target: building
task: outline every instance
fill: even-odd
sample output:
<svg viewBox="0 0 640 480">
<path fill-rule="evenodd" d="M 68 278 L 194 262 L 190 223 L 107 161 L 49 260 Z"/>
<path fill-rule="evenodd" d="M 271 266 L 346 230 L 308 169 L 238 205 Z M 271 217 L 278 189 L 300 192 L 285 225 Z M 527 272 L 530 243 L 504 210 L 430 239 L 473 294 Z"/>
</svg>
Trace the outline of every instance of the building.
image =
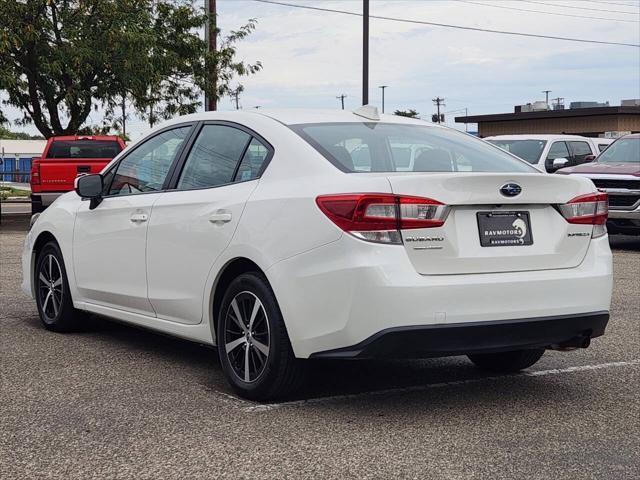
<svg viewBox="0 0 640 480">
<path fill-rule="evenodd" d="M 31 168 L 32 158 L 40 156 L 44 150 L 46 144 L 46 140 L 16 140 L 0 139 L 0 180 L 6 181 L 25 182 L 29 182 Z M 19 172 L 9 174 L 4 172 Z"/>
<path fill-rule="evenodd" d="M 640 105 L 631 105 L 631 101 L 626 101 L 624 106 L 604 106 L 595 107 L 545 110 L 530 109 L 524 112 L 521 106 L 516 106 L 514 113 L 510 113 L 456 117 L 455 123 L 477 123 L 480 137 L 513 134 L 574 134 L 591 137 L 600 137 L 612 132 L 640 132 Z"/>
</svg>

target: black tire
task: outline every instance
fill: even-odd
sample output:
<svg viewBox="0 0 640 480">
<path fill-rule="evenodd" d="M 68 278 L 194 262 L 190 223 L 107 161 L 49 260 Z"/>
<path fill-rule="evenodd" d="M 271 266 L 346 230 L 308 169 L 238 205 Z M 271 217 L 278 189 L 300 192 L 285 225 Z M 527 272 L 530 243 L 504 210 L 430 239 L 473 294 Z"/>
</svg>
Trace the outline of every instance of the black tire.
<svg viewBox="0 0 640 480">
<path fill-rule="evenodd" d="M 31 200 L 31 211 L 32 215 L 43 212 L 44 208 L 41 200 L 37 200 L 32 197 Z"/>
<path fill-rule="evenodd" d="M 500 373 L 513 373 L 527 368 L 533 365 L 541 358 L 544 353 L 545 349 L 533 349 L 531 350 L 521 350 L 505 352 L 485 354 L 469 355 L 468 357 L 475 365 L 484 370 Z"/>
<path fill-rule="evenodd" d="M 248 399 L 261 401 L 289 396 L 301 386 L 304 378 L 304 361 L 295 358 L 281 313 L 274 294 L 264 276 L 257 272 L 248 272 L 240 275 L 232 281 L 225 292 L 217 318 L 217 341 L 220 360 L 226 379 L 237 394 Z M 243 328 L 236 320 L 237 313 L 242 317 Z M 254 321 L 250 321 L 255 310 Z M 227 344 L 230 349 L 227 353 Z"/>
<path fill-rule="evenodd" d="M 37 306 L 40 318 L 45 328 L 52 331 L 61 332 L 69 332 L 77 329 L 80 321 L 84 317 L 84 313 L 74 308 L 71 296 L 62 254 L 56 242 L 51 241 L 44 245 L 38 254 L 34 274 L 34 287 Z"/>
</svg>

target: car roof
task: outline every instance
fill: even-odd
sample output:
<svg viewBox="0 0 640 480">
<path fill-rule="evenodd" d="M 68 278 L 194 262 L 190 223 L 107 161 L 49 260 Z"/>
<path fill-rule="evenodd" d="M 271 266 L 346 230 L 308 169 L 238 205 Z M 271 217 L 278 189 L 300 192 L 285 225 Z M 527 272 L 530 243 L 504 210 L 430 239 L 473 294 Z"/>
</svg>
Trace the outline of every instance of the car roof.
<svg viewBox="0 0 640 480">
<path fill-rule="evenodd" d="M 587 139 L 592 140 L 598 140 L 594 138 L 585 137 L 577 135 L 557 134 L 515 134 L 513 135 L 501 135 L 485 137 L 484 140 L 523 140 L 527 139 L 532 140 L 548 140 L 565 139 L 569 140 L 572 139 L 583 140 Z"/>
<path fill-rule="evenodd" d="M 166 122 L 162 126 L 189 121 L 224 120 L 235 120 L 241 123 L 243 119 L 258 116 L 267 117 L 286 125 L 314 123 L 337 123 L 360 122 L 372 122 L 421 125 L 436 128 L 441 127 L 424 120 L 388 114 L 379 114 L 380 120 L 371 120 L 347 110 L 297 109 L 253 109 L 255 110 L 221 111 L 214 111 L 202 112 L 178 117 Z"/>
<path fill-rule="evenodd" d="M 368 122 L 395 123 L 435 126 L 432 123 L 419 119 L 387 114 L 379 114 L 380 120 L 372 120 L 356 114 L 352 111 L 345 110 L 297 109 L 276 109 L 272 110 L 260 110 L 260 114 L 267 116 L 287 125 L 321 123 L 331 123 Z"/>
</svg>

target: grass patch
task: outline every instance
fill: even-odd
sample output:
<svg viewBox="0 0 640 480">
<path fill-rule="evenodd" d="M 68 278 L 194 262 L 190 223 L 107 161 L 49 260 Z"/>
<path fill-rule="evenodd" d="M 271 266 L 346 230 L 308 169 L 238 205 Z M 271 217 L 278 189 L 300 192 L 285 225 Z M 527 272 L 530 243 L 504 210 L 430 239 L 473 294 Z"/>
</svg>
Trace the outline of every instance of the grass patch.
<svg viewBox="0 0 640 480">
<path fill-rule="evenodd" d="M 4 201 L 11 197 L 30 197 L 31 192 L 27 190 L 17 189 L 11 187 L 5 186 L 0 186 L 0 198 Z"/>
</svg>

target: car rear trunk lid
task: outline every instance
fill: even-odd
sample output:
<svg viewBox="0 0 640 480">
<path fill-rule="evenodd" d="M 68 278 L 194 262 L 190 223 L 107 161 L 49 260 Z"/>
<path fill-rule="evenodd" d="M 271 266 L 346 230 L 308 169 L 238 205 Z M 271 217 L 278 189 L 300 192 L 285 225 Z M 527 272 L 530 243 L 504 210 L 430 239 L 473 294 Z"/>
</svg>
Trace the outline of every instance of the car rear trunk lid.
<svg viewBox="0 0 640 480">
<path fill-rule="evenodd" d="M 576 197 L 596 190 L 589 180 L 570 177 L 542 174 L 474 173 L 440 173 L 387 174 L 394 194 L 426 197 L 437 200 L 450 206 L 449 216 L 442 227 L 406 230 L 402 231 L 404 247 L 417 272 L 426 275 L 489 273 L 572 268 L 578 266 L 586 255 L 591 237 L 592 225 L 569 224 L 556 209 L 554 205 L 564 204 Z M 500 190 L 506 185 L 517 185 L 522 192 L 512 197 L 505 196 Z"/>
</svg>

